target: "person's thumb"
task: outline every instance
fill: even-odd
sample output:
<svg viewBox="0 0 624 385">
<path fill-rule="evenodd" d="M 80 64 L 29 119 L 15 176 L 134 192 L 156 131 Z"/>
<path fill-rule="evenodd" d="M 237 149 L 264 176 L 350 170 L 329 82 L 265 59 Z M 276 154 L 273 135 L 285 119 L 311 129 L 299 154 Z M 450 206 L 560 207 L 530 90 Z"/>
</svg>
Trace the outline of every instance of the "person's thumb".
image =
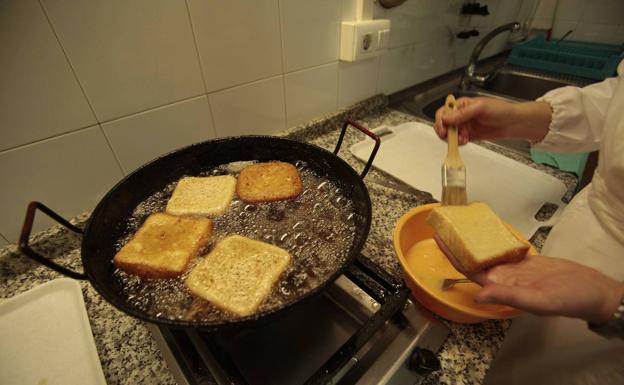
<svg viewBox="0 0 624 385">
<path fill-rule="evenodd" d="M 450 125 L 457 126 L 465 123 L 477 117 L 481 113 L 482 109 L 481 103 L 474 102 L 466 105 L 462 108 L 457 110 L 447 112 L 442 115 L 442 122 L 446 125 Z"/>
</svg>

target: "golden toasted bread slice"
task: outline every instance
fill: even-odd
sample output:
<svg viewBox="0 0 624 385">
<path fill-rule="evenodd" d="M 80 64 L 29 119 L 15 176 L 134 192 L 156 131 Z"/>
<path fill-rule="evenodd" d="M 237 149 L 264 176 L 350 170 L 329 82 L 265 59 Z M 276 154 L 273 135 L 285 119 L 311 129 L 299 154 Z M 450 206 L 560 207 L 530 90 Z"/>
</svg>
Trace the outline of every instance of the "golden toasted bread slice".
<svg viewBox="0 0 624 385">
<path fill-rule="evenodd" d="M 259 203 L 284 200 L 296 197 L 303 191 L 303 187 L 299 173 L 297 169 L 291 164 L 283 162 L 266 162 L 264 163 L 258 163 L 247 167 L 242 170 L 238 177 L 236 192 L 241 200 L 248 203 Z"/>
<path fill-rule="evenodd" d="M 119 250 L 113 260 L 117 267 L 129 273 L 143 277 L 156 278 L 168 278 L 177 276 L 184 272 L 192 258 L 198 254 L 201 248 L 205 246 L 212 237 L 213 223 L 209 218 L 179 217 L 161 213 L 157 213 L 149 216 L 130 241 Z"/>
<path fill-rule="evenodd" d="M 215 306 L 239 316 L 244 316 L 253 314 L 270 293 L 271 289 L 289 264 L 291 257 L 287 251 L 276 246 L 237 235 L 232 235 L 221 240 L 215 247 L 190 273 L 185 282 L 186 286 L 196 295 L 210 302 Z"/>
<path fill-rule="evenodd" d="M 229 207 L 235 192 L 236 184 L 236 178 L 229 175 L 220 175 L 222 176 L 199 177 L 186 177 L 181 179 L 178 183 L 166 207 L 166 212 L 173 215 L 190 215 L 217 216 L 226 212 Z"/>
<path fill-rule="evenodd" d="M 524 257 L 529 248 L 528 244 L 518 239 L 505 224 L 485 203 L 476 202 L 468 205 L 458 205 L 440 206 L 433 209 L 428 217 L 427 221 L 463 268 L 466 273 L 473 273 L 497 264 L 518 261 Z"/>
</svg>

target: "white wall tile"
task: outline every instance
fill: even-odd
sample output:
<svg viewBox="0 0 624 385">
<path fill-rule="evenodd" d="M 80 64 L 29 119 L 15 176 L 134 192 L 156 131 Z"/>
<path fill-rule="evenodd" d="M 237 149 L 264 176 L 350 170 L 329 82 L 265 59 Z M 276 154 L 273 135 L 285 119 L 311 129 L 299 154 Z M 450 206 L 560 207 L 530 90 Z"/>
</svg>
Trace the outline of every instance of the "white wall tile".
<svg viewBox="0 0 624 385">
<path fill-rule="evenodd" d="M 204 88 L 186 4 L 183 0 L 98 1 L 58 0 L 42 0 L 43 5 L 72 63 L 99 120 L 105 121 L 201 94 Z"/>
<path fill-rule="evenodd" d="M 208 96 L 212 111 L 217 137 L 238 135 L 259 134 L 276 134 L 285 129 L 285 109 L 283 76 L 276 77 L 213 93 Z"/>
<path fill-rule="evenodd" d="M 341 21 L 351 21 L 356 20 L 357 12 L 357 0 L 341 0 L 342 3 L 341 8 Z"/>
<path fill-rule="evenodd" d="M 536 9 L 537 5 L 537 3 L 541 0 L 522 0 L 522 3 L 519 12 L 519 16 L 518 16 L 520 20 L 525 20 L 532 15 L 532 12 Z"/>
<path fill-rule="evenodd" d="M 380 5 L 379 5 L 378 1 L 373 1 L 373 19 L 380 19 L 387 18 L 387 9 L 384 8 Z"/>
<path fill-rule="evenodd" d="M 572 31 L 565 40 L 577 40 L 578 31 L 577 30 L 579 23 L 578 21 L 556 19 L 553 24 L 552 35 L 553 38 L 560 38 L 564 36 L 568 31 L 572 30 Z"/>
<path fill-rule="evenodd" d="M 390 94 L 406 88 L 411 85 L 411 79 L 415 78 L 414 71 L 415 64 L 414 59 L 414 50 L 412 45 L 391 49 L 389 49 L 386 54 L 380 57 L 380 65 L 378 83 L 378 91 L 386 94 Z"/>
<path fill-rule="evenodd" d="M 441 41 L 446 40 L 448 44 L 453 40 L 454 35 L 451 29 L 437 18 L 425 17 L 417 18 L 416 26 L 414 29 L 414 37 L 413 39 L 414 43 L 423 43 L 429 41 Z"/>
<path fill-rule="evenodd" d="M 189 8 L 198 47 L 207 90 L 209 92 L 277 75 L 282 73 L 282 59 L 278 0 L 257 0 L 253 1 L 237 0 L 222 1 L 216 0 L 189 0 Z"/>
<path fill-rule="evenodd" d="M 0 208 L 3 214 L 0 218 L 0 232 L 12 242 L 16 241 L 25 213 L 28 202 L 37 199 L 63 216 L 69 218 L 93 208 L 101 198 L 123 176 L 98 125 L 79 131 L 0 153 L 0 179 L 6 182 L 0 192 Z M 35 231 L 48 226 L 52 222 L 38 219 Z"/>
<path fill-rule="evenodd" d="M 588 23 L 579 23 L 574 32 L 574 39 L 582 41 L 607 43 L 610 44 L 621 44 L 624 38 L 623 36 L 618 34 L 620 27 L 619 25 L 598 24 Z"/>
<path fill-rule="evenodd" d="M 303 0 L 279 0 L 282 37 L 284 49 L 285 72 L 290 72 L 323 64 L 338 60 L 341 16 L 341 2 L 334 0 L 319 0 L 315 1 Z"/>
<path fill-rule="evenodd" d="M 478 42 L 478 39 L 474 38 L 467 39 L 456 39 L 453 43 L 453 50 L 455 54 L 454 67 L 457 68 L 462 67 L 467 65 L 473 50 L 475 46 Z"/>
<path fill-rule="evenodd" d="M 352 63 L 344 62 L 339 63 L 338 105 L 339 108 L 346 108 L 358 102 L 373 96 L 376 94 L 377 82 L 380 58 L 376 57 L 366 60 Z"/>
<path fill-rule="evenodd" d="M 197 98 L 180 102 L 102 124 L 102 127 L 126 175 L 138 167 L 159 156 L 176 149 L 215 137 L 211 114 L 207 96 L 203 95 Z"/>
<path fill-rule="evenodd" d="M 287 127 L 292 127 L 335 111 L 337 109 L 338 91 L 338 62 L 329 64 L 284 75 L 285 88 L 285 92 Z"/>
<path fill-rule="evenodd" d="M 499 5 L 494 16 L 494 27 L 520 20 L 518 19 L 520 8 L 523 2 L 520 0 L 502 0 Z"/>
<path fill-rule="evenodd" d="M 597 0 L 586 6 L 579 21 L 586 23 L 620 25 L 623 23 L 624 13 L 624 1 L 620 0 Z"/>
<path fill-rule="evenodd" d="M 391 25 L 389 41 L 389 47 L 394 48 L 412 44 L 415 39 L 417 27 L 419 26 L 418 22 L 419 18 L 412 8 L 400 8 L 403 6 L 387 10 L 387 18 L 391 21 Z M 403 4 L 407 5 L 408 3 Z"/>
<path fill-rule="evenodd" d="M 559 0 L 557 6 L 555 16 L 555 20 L 579 21 L 583 14 L 588 3 L 587 0 Z"/>
<path fill-rule="evenodd" d="M 410 80 L 411 84 L 416 84 L 448 72 L 453 69 L 454 61 L 454 55 L 451 49 L 441 42 L 431 41 L 425 43 L 414 45 L 413 58 L 414 66 L 413 76 Z"/>
<path fill-rule="evenodd" d="M 504 50 L 507 46 L 509 40 L 510 32 L 504 32 L 499 34 L 490 40 L 483 50 L 480 56 L 480 59 L 486 58 L 499 53 Z M 482 36 L 490 32 L 494 28 L 490 28 L 482 31 Z"/>
<path fill-rule="evenodd" d="M 37 0 L 5 0 L 0 7 L 0 107 L 0 150 L 6 149 L 91 125 L 97 123 L 45 16 Z"/>
<path fill-rule="evenodd" d="M 499 0 L 480 0 L 479 2 L 482 6 L 487 5 L 490 14 L 485 16 L 479 15 L 472 15 L 470 18 L 470 25 L 477 28 L 487 28 L 494 27 L 496 20 L 496 16 L 498 12 L 499 4 Z M 501 7 L 505 7 L 504 3 Z"/>
</svg>

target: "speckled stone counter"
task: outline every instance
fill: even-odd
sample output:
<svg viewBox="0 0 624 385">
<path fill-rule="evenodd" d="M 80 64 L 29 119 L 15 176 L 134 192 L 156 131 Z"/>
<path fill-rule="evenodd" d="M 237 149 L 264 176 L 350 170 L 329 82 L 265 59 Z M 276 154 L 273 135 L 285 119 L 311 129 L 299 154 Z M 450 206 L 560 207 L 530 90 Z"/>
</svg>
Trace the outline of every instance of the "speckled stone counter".
<svg viewBox="0 0 624 385">
<path fill-rule="evenodd" d="M 88 315 L 107 384 L 176 384 L 149 332 L 143 323 L 124 314 L 114 308 L 99 296 L 86 280 L 81 285 Z M 442 369 L 427 378 L 425 384 L 477 384 L 481 383 L 504 337 L 511 321 L 490 321 L 475 325 L 463 325 L 442 320 L 450 328 L 450 335 L 439 354 Z M 396 277 L 401 276 L 401 270 L 393 251 L 391 237 L 394 225 L 401 215 L 413 207 L 434 201 L 430 194 L 422 192 L 405 193 L 373 182 L 387 177 L 373 168 L 365 180 L 373 203 L 373 218 L 370 234 L 362 253 Z M 347 111 L 343 111 L 325 119 L 287 131 L 284 135 L 332 150 L 337 141 L 341 124 L 345 119 L 355 119 L 366 127 L 373 128 L 383 125 L 394 125 L 418 119 L 386 108 L 387 100 L 382 96 L 376 96 Z M 8 298 L 48 281 L 61 277 L 61 275 L 22 256 L 13 244 L 0 250 L 0 298 Z M 81 270 L 80 255 L 80 238 L 64 229 L 54 227 L 33 236 L 33 247 L 56 261 L 73 269 Z M 568 199 L 577 181 L 573 176 L 545 166 L 532 164 L 529 158 L 484 142 L 483 145 L 526 164 L 557 176 L 569 187 Z M 357 170 L 361 170 L 363 163 L 355 159 L 348 151 L 349 146 L 365 137 L 355 130 L 349 130 L 339 155 Z M 547 234 L 547 229 L 541 229 L 531 240 L 539 249 Z M 81 227 L 88 217 L 87 212 L 71 221 Z"/>
</svg>

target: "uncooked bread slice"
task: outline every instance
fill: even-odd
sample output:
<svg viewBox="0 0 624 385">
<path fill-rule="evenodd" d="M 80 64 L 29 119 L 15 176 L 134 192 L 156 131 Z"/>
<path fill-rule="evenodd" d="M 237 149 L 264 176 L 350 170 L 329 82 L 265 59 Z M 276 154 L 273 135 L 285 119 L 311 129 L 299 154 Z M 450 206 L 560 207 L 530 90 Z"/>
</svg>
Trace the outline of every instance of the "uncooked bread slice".
<svg viewBox="0 0 624 385">
<path fill-rule="evenodd" d="M 173 215 L 192 215 L 217 216 L 226 212 L 229 207 L 235 192 L 236 186 L 236 178 L 230 175 L 219 175 L 221 176 L 199 177 L 186 177 L 181 179 L 178 183 L 166 207 L 166 212 Z"/>
<path fill-rule="evenodd" d="M 528 244 L 523 242 L 516 237 L 503 222 L 485 203 L 477 202 L 467 205 L 458 205 L 440 206 L 433 209 L 426 221 L 433 227 L 438 236 L 451 252 L 456 261 L 461 264 L 465 272 L 473 273 L 497 264 L 518 261 L 524 257 L 529 248 Z"/>
</svg>

